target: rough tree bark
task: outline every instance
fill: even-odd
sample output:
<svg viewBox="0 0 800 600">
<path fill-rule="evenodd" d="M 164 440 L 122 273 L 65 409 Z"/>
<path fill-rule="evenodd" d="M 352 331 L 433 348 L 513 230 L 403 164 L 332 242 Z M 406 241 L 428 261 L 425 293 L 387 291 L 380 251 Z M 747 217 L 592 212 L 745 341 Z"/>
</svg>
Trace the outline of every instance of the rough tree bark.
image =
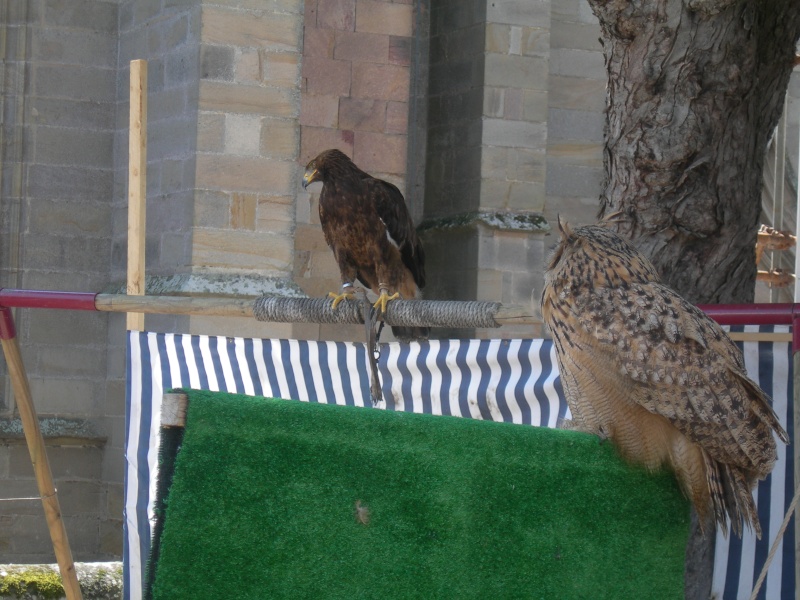
<svg viewBox="0 0 800 600">
<path fill-rule="evenodd" d="M 605 164 L 606 180 L 601 197 L 601 217 L 622 210 L 627 216 L 615 226 L 651 259 L 667 283 L 695 303 L 752 302 L 754 294 L 756 269 L 754 254 L 760 208 L 761 174 L 766 146 L 780 115 L 800 33 L 800 7 L 797 0 L 588 0 L 601 23 L 608 76 Z"/>
</svg>

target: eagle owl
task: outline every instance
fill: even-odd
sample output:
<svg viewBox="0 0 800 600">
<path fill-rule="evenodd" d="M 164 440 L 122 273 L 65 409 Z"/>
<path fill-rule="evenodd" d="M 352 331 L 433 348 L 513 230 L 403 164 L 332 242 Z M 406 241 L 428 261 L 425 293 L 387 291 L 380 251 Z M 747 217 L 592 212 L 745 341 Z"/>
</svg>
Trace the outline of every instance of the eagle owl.
<svg viewBox="0 0 800 600">
<path fill-rule="evenodd" d="M 573 417 L 572 427 L 611 439 L 624 458 L 653 470 L 666 466 L 670 467 L 704 523 L 712 518 L 727 533 L 726 513 L 735 534 L 741 535 L 742 523 L 751 526 L 759 538 L 761 530 L 751 491 L 757 481 L 769 475 L 777 458 L 773 431 L 786 444 L 788 437 L 771 408 L 769 398 L 746 374 L 741 352 L 714 320 L 662 283 L 648 259 L 616 234 L 600 225 L 572 228 L 559 221 L 561 240 L 555 249 L 546 272 L 541 311 L 554 340 L 565 395 Z"/>
</svg>

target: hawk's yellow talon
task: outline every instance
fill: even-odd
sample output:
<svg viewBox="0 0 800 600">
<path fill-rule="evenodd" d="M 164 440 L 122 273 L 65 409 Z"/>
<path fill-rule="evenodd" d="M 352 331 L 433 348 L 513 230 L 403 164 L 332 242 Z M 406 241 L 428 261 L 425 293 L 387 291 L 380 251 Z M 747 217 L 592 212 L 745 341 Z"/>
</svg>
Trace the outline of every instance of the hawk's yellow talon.
<svg viewBox="0 0 800 600">
<path fill-rule="evenodd" d="M 338 294 L 334 292 L 329 292 L 328 296 L 333 299 L 332 310 L 335 310 L 341 301 L 346 300 L 355 299 L 355 294 L 351 287 L 351 289 L 347 291 L 343 291 L 342 293 Z"/>
<path fill-rule="evenodd" d="M 381 313 L 385 313 L 388 302 L 395 299 L 399 298 L 400 296 L 398 292 L 395 292 L 391 297 L 383 290 L 375 303 L 372 307 L 381 309 Z"/>
</svg>

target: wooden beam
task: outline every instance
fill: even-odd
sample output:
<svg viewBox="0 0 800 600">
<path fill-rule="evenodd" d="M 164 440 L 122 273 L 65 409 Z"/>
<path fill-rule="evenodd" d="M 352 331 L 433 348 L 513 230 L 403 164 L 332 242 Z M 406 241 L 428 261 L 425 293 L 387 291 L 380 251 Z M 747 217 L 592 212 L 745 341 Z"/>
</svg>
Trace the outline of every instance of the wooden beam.
<svg viewBox="0 0 800 600">
<path fill-rule="evenodd" d="M 130 62 L 130 112 L 129 135 L 128 211 L 128 240 L 127 295 L 143 295 L 145 291 L 145 259 L 146 211 L 147 117 L 147 62 L 143 60 L 135 60 Z M 143 331 L 144 327 L 144 313 L 127 313 L 127 329 Z"/>
</svg>

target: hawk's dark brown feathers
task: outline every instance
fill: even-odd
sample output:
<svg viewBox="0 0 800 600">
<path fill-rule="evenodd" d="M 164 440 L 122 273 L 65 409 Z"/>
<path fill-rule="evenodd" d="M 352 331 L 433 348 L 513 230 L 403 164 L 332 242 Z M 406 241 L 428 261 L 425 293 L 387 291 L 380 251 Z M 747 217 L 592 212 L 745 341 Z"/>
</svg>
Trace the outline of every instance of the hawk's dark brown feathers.
<svg viewBox="0 0 800 600">
<path fill-rule="evenodd" d="M 425 261 L 424 252 L 402 194 L 393 184 L 373 177 L 360 169 L 342 151 L 331 149 L 322 152 L 307 165 L 303 181 L 303 187 L 320 180 L 323 185 L 319 201 L 320 221 L 326 241 L 332 250 L 340 270 L 342 285 L 342 296 L 349 296 L 356 278 L 377 294 L 384 310 L 388 299 L 395 293 L 405 299 L 413 299 L 425 284 Z M 403 339 L 426 337 L 428 329 L 393 327 L 394 336 Z"/>
</svg>

